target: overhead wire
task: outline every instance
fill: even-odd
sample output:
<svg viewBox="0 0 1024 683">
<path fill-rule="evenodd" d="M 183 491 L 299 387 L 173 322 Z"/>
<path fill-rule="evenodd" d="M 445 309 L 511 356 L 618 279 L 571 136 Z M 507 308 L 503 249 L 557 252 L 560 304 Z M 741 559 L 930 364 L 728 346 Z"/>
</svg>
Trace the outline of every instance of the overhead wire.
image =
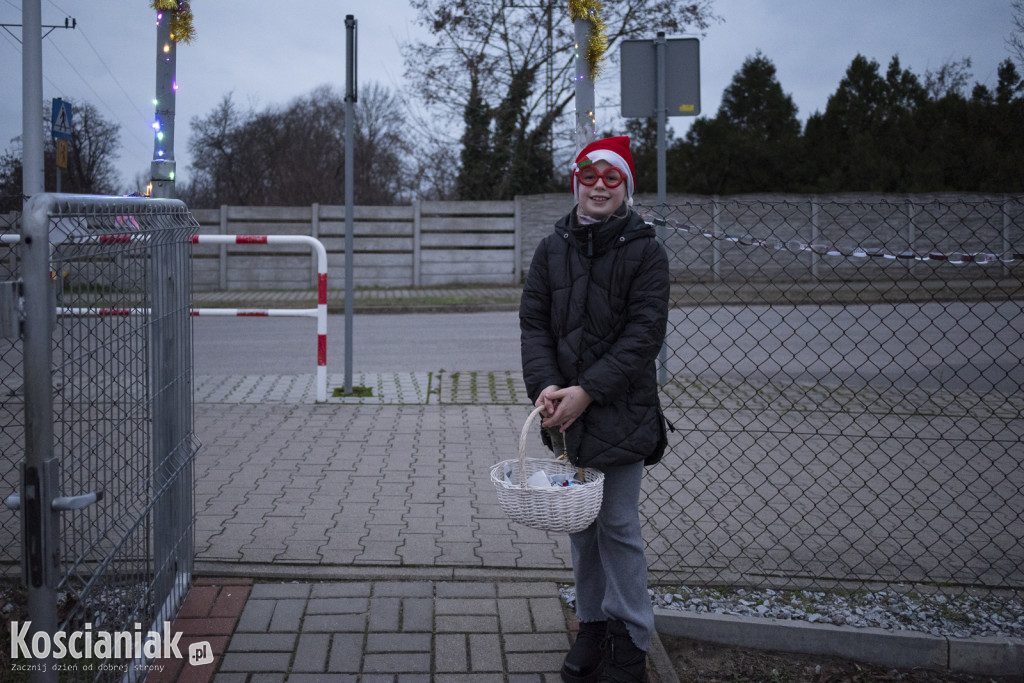
<svg viewBox="0 0 1024 683">
<path fill-rule="evenodd" d="M 92 85 L 77 69 L 71 61 L 57 45 L 53 44 L 54 49 L 58 52 L 72 70 L 107 110 L 111 114 L 116 118 L 120 119 L 116 109 L 109 104 L 97 91 Z M 126 127 L 129 135 L 144 147 L 148 147 L 148 143 L 144 142 L 134 132 L 134 128 L 130 126 L 126 126 L 121 122 L 122 127 Z"/>
<path fill-rule="evenodd" d="M 136 130 L 142 128 L 136 123 L 126 122 L 119 109 L 114 107 L 100 95 L 89 79 L 85 78 L 55 41 L 49 41 L 56 51 L 106 111 L 141 149 L 141 156 L 148 161 L 148 154 L 152 143 L 140 137 Z M 149 117 L 143 112 L 103 58 L 84 30 L 79 24 L 74 27 L 79 32 L 99 62 L 138 115 L 145 127 L 149 128 Z M 66 89 L 57 85 L 51 77 L 44 72 L 43 79 L 55 93 Z M 20 55 L 22 50 L 20 42 L 10 35 L 6 38 L 13 45 Z M 48 0 L 49 4 L 66 16 L 72 14 L 52 0 Z M 20 12 L 23 8 L 11 0 L 3 0 L 6 4 Z"/>
<path fill-rule="evenodd" d="M 5 32 L 0 34 L 4 36 L 6 40 L 8 40 L 19 56 L 22 54 L 22 44 L 12 36 Z M 61 88 L 48 76 L 44 72 L 43 77 L 44 81 L 48 84 L 53 91 L 60 91 Z M 14 5 L 9 0 L 6 0 L 8 4 Z"/>
<path fill-rule="evenodd" d="M 148 128 L 150 118 L 140 110 L 134 99 L 129 94 L 88 37 L 84 29 L 76 26 L 76 30 L 80 32 L 83 38 L 107 73 L 117 86 L 139 116 L 143 125 Z M 141 145 L 142 150 L 148 155 L 151 145 L 151 141 L 143 141 L 135 132 L 135 127 L 126 123 L 118 113 L 118 110 L 112 107 L 101 98 L 91 86 L 89 86 L 92 91 L 103 103 L 109 113 L 115 117 L 121 125 L 136 142 Z M 69 12 L 52 0 L 47 0 L 49 4 L 58 10 L 66 16 L 71 16 Z M 81 79 L 81 76 L 64 54 L 57 50 Z"/>
</svg>

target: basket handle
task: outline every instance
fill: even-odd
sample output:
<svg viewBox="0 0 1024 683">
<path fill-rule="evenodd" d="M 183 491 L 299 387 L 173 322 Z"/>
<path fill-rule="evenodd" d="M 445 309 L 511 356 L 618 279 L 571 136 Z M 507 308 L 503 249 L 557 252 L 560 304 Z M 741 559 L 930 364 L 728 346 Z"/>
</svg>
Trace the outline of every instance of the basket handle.
<svg viewBox="0 0 1024 683">
<path fill-rule="evenodd" d="M 527 417 L 521 432 L 519 444 L 519 480 L 521 489 L 526 487 L 525 464 L 527 439 L 531 429 L 534 419 L 543 411 L 543 406 L 538 406 Z M 577 468 L 577 476 L 580 482 L 585 482 L 586 480 L 583 468 Z M 567 459 L 567 452 L 561 456 Z"/>
<path fill-rule="evenodd" d="M 526 488 L 525 464 L 527 440 L 529 434 L 534 420 L 543 410 L 543 406 L 537 406 L 529 415 L 526 419 L 521 432 L 519 443 L 519 484 L 521 488 Z"/>
</svg>

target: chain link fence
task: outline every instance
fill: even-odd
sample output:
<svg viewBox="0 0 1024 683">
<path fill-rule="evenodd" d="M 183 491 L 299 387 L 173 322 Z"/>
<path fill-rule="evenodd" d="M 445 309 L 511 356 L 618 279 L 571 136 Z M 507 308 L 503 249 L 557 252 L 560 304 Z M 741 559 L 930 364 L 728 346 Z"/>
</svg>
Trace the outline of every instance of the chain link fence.
<svg viewBox="0 0 1024 683">
<path fill-rule="evenodd" d="M 56 630 L 70 632 L 85 628 L 112 633 L 161 630 L 163 621 L 172 619 L 191 579 L 193 556 L 193 462 L 197 447 L 192 428 L 191 237 L 199 227 L 180 201 L 41 194 L 26 205 L 16 243 L 8 237 L 4 277 L 24 280 L 23 334 L 5 339 L 1 369 L 3 431 L 0 435 L 0 475 L 7 494 L 18 491 L 22 459 L 27 473 L 39 469 L 41 482 L 52 476 L 56 489 L 47 493 L 43 483 L 39 497 L 45 503 L 52 496 L 78 497 L 82 507 L 58 513 L 55 540 L 48 542 L 43 519 L 41 560 L 34 557 L 33 531 L 23 532 L 22 516 L 32 527 L 30 497 L 21 489 L 21 511 L 0 510 L 0 562 L 8 579 L 18 577 L 23 545 L 28 547 L 26 577 L 30 590 L 50 587 L 58 604 Z M 40 235 L 49 238 L 49 258 L 40 260 L 51 287 L 39 306 L 30 303 L 30 289 L 41 281 L 28 254 Z M 48 365 L 35 368 L 31 330 L 52 329 Z M 76 675 L 92 680 L 121 679 L 125 671 L 80 668 Z M 52 435 L 26 416 L 42 414 L 52 421 Z M 40 386 L 49 385 L 50 404 L 39 411 Z M 55 548 L 59 561 L 49 575 L 47 546 Z M 45 617 L 33 613 L 31 600 L 29 619 L 46 624 Z M 52 442 L 52 459 L 47 460 L 47 441 Z"/>
<path fill-rule="evenodd" d="M 0 501 L 18 490 L 20 484 L 19 465 L 23 457 L 24 427 L 22 360 L 22 344 L 18 337 L 19 327 L 12 320 L 9 326 L 0 337 Z M 20 241 L 20 225 L 22 197 L 0 196 L 0 283 L 17 281 L 19 274 L 18 245 Z M 16 576 L 20 568 L 21 546 L 18 537 L 9 535 L 17 532 L 19 525 L 17 512 L 0 503 L 0 533 L 4 534 L 0 546 L 0 572 L 5 577 Z M 13 292 L 6 291 L 7 297 Z"/>
<path fill-rule="evenodd" d="M 664 464 L 649 470 L 643 502 L 652 578 L 661 582 L 826 589 L 908 583 L 1024 589 L 1024 198 L 1015 196 L 915 200 L 699 199 L 671 206 L 638 207 L 660 230 L 671 259 L 673 299 L 664 363 L 668 417 L 677 430 Z"/>
</svg>

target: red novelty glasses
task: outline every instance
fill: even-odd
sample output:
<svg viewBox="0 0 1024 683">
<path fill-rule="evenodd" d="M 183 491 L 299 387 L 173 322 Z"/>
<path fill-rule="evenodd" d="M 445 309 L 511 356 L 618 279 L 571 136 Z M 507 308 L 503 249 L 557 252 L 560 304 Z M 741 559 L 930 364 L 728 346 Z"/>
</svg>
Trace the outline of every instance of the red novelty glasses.
<svg viewBox="0 0 1024 683">
<path fill-rule="evenodd" d="M 580 183 L 587 186 L 592 186 L 596 184 L 599 179 L 603 180 L 605 187 L 610 189 L 620 186 L 625 179 L 625 175 L 617 167 L 608 167 L 603 173 L 596 170 L 591 164 L 581 169 L 576 171 L 575 174 Z"/>
</svg>

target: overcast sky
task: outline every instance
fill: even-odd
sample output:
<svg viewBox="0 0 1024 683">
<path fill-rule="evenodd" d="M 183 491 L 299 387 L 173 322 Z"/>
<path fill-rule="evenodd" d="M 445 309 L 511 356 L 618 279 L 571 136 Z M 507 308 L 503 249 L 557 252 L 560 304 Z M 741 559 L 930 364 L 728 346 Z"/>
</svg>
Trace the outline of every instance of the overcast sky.
<svg viewBox="0 0 1024 683">
<path fill-rule="evenodd" d="M 721 94 L 745 59 L 760 50 L 777 68 L 778 81 L 798 106 L 801 120 L 824 107 L 857 53 L 880 62 L 883 72 L 893 55 L 919 76 L 948 62 L 971 58 L 973 79 L 994 88 L 998 64 L 1010 56 L 1005 43 L 1011 28 L 1011 0 L 715 0 L 714 10 L 724 21 L 712 25 L 700 42 L 702 114 L 711 117 L 717 112 Z M 359 84 L 375 82 L 396 90 L 404 86 L 399 44 L 423 35 L 406 0 L 337 1 L 313 0 L 222 2 L 193 2 L 197 40 L 178 49 L 176 151 L 179 178 L 188 177 L 190 119 L 207 115 L 229 91 L 243 108 L 282 105 L 324 83 L 344 89 L 345 14 L 353 14 L 359 22 Z M 55 29 L 43 42 L 44 97 L 92 102 L 108 120 L 121 124 L 122 151 L 117 165 L 125 182 L 147 171 L 153 154 L 152 131 L 156 41 L 155 20 L 147 0 L 42 0 L 43 24 L 64 24 L 65 16 L 77 19 L 76 30 Z M 21 28 L 0 30 L 0 150 L 12 148 L 10 140 L 21 133 Z M 598 84 L 600 130 L 616 125 L 619 71 L 606 69 Z M 0 24 L 21 24 L 21 0 L 0 0 Z M 684 135 L 692 118 L 676 117 L 669 119 L 677 135 Z"/>
</svg>

